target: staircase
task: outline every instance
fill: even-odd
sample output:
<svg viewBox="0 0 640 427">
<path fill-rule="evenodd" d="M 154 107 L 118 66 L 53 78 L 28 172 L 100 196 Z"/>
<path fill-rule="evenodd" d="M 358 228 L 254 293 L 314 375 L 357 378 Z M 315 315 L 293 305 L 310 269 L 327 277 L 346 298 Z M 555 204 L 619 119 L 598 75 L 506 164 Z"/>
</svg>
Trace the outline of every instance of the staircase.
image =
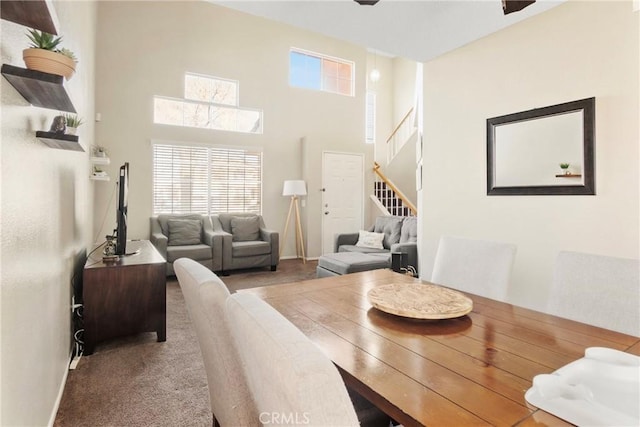
<svg viewBox="0 0 640 427">
<path fill-rule="evenodd" d="M 388 187 L 387 183 L 383 181 L 377 181 L 375 184 L 374 195 L 391 215 L 398 216 L 416 216 L 411 209 L 403 203 L 402 199 L 398 197 L 394 190 Z"/>
<path fill-rule="evenodd" d="M 394 159 L 399 160 L 401 165 L 407 160 L 406 150 L 402 149 L 408 143 L 415 147 L 418 141 L 421 124 L 420 115 L 422 108 L 422 103 L 421 99 L 423 71 L 421 64 L 416 67 L 415 103 L 402 118 L 386 141 L 387 160 L 386 165 L 388 172 L 397 177 L 399 170 L 397 166 L 389 167 Z M 374 190 L 371 199 L 384 215 L 411 216 L 417 216 L 417 208 L 389 179 L 380 169 L 380 165 L 375 161 L 373 169 L 375 175 Z M 406 182 L 407 176 L 403 175 L 401 180 Z M 405 154 L 398 157 L 401 152 Z M 412 169 L 416 166 L 412 163 Z"/>
<path fill-rule="evenodd" d="M 415 206 L 380 170 L 380 165 L 375 162 L 373 169 L 375 173 L 374 190 L 372 197 L 375 203 L 389 215 L 400 216 L 417 216 L 417 210 Z"/>
<path fill-rule="evenodd" d="M 414 114 L 415 109 L 412 107 L 405 115 L 393 131 L 386 141 L 387 151 L 387 164 L 391 163 L 400 150 L 402 149 L 407 142 L 411 141 L 415 142 L 415 138 L 417 134 L 416 114 Z"/>
</svg>

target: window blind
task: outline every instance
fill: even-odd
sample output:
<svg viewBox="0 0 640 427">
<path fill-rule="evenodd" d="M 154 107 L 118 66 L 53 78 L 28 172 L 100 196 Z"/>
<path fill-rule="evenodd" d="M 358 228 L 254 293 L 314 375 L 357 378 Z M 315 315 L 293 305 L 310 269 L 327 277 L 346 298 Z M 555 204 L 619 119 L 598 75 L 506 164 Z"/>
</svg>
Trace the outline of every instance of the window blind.
<svg viewBox="0 0 640 427">
<path fill-rule="evenodd" d="M 153 214 L 170 213 L 197 213 L 208 214 L 224 212 L 246 212 L 261 213 L 262 169 L 262 153 L 258 151 L 214 147 L 160 144 L 153 144 Z"/>
</svg>

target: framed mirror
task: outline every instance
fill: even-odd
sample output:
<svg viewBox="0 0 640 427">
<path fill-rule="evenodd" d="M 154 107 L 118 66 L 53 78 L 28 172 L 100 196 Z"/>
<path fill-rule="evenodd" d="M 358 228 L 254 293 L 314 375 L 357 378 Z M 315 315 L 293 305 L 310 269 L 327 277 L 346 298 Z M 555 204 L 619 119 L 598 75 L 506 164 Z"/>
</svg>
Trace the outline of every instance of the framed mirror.
<svg viewBox="0 0 640 427">
<path fill-rule="evenodd" d="M 487 119 L 487 195 L 595 195 L 595 154 L 594 150 L 595 128 L 595 97 L 511 114 Z"/>
</svg>

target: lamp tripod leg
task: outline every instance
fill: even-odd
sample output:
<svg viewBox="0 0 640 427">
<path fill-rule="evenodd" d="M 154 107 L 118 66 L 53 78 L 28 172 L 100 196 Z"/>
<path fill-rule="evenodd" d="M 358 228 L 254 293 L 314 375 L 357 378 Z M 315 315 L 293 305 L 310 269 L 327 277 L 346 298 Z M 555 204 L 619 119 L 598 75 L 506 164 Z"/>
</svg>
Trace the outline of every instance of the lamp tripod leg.
<svg viewBox="0 0 640 427">
<path fill-rule="evenodd" d="M 300 248 L 301 250 L 303 263 L 307 264 L 306 263 L 306 260 L 304 248 L 304 243 L 301 224 L 300 218 L 299 207 L 297 197 L 295 203 L 296 217 L 296 221 L 297 235 L 296 242 L 298 242 L 298 238 L 299 236 Z M 297 249 L 296 247 L 296 254 L 298 254 Z"/>
<path fill-rule="evenodd" d="M 283 236 L 283 238 L 280 243 L 280 252 L 279 256 L 281 257 L 282 255 L 282 251 L 283 251 L 286 240 L 287 233 L 288 229 L 288 227 L 294 207 L 294 203 L 295 197 L 291 198 L 290 206 L 285 225 Z"/>
</svg>

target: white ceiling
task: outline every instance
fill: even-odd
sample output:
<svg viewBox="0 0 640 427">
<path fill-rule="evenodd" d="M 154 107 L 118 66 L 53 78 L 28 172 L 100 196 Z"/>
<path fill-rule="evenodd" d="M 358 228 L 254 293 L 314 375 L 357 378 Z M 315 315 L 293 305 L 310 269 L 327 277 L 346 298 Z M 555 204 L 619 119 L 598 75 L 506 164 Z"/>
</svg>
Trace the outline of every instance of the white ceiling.
<svg viewBox="0 0 640 427">
<path fill-rule="evenodd" d="M 567 0 L 540 0 L 520 11 L 504 16 L 500 0 L 382 0 L 374 6 L 362 6 L 351 0 L 208 0 L 215 3 L 254 15 L 289 24 L 361 45 L 379 52 L 423 62 L 563 3 Z"/>
</svg>

